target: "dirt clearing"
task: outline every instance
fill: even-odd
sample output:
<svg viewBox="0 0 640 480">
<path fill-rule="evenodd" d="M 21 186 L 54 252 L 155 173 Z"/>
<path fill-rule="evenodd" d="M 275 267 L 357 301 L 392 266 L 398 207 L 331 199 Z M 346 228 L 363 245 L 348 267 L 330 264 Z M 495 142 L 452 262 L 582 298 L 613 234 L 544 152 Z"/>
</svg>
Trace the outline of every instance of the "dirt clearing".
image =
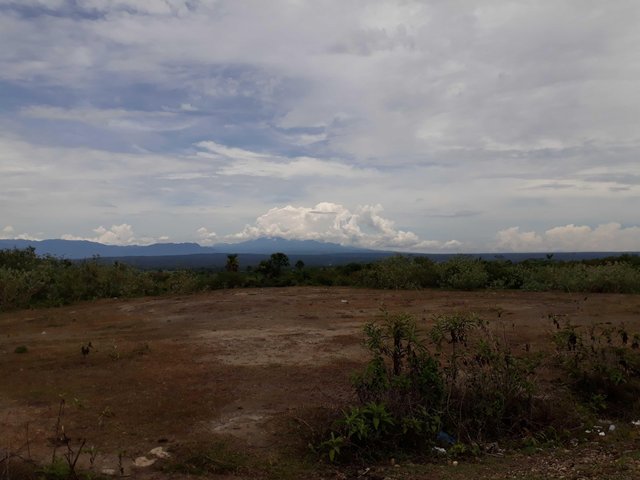
<svg viewBox="0 0 640 480">
<path fill-rule="evenodd" d="M 117 458 L 122 451 L 127 474 L 156 477 L 181 475 L 133 467 L 130 462 L 161 445 L 170 453 L 204 439 L 222 439 L 260 459 L 274 459 L 292 443 L 281 435 L 290 419 L 318 407 L 340 405 L 352 398 L 349 377 L 367 358 L 361 345 L 363 324 L 378 317 L 381 306 L 393 313 L 409 312 L 425 327 L 439 312 L 474 311 L 500 328 L 518 345 L 542 346 L 553 328 L 548 315 L 580 322 L 624 322 L 631 330 L 640 331 L 640 295 L 575 295 L 559 293 L 408 291 L 385 291 L 343 288 L 278 288 L 219 291 L 190 296 L 98 301 L 61 308 L 22 311 L 0 314 L 0 449 L 25 452 L 26 438 L 32 458 L 51 458 L 50 438 L 54 432 L 61 397 L 66 401 L 62 423 L 71 439 L 85 438 L 101 452 L 95 457 L 100 469 L 119 469 Z M 492 461 L 493 478 L 557 478 L 539 466 L 544 456 L 539 461 L 526 458 Z M 391 468 L 381 478 L 456 478 L 464 473 L 463 467 L 434 466 L 426 473 L 418 468 Z M 314 467 L 298 478 L 342 475 L 324 467 Z M 594 445 L 603 462 L 617 462 L 626 453 L 613 454 Z M 561 478 L 637 478 L 633 476 L 571 476 L 571 468 Z M 518 477 L 513 462 L 524 465 L 527 476 Z M 630 472 L 636 472 L 637 458 L 629 459 Z M 93 348 L 84 356 L 80 348 L 90 342 Z M 15 353 L 23 345 L 26 353 Z"/>
</svg>

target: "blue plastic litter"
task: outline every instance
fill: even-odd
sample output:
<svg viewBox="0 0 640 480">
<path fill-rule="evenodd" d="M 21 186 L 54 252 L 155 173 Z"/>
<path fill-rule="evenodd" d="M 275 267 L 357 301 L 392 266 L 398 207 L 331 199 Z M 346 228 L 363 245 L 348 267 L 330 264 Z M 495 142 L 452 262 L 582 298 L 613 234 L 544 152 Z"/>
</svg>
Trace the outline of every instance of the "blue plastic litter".
<svg viewBox="0 0 640 480">
<path fill-rule="evenodd" d="M 440 431 L 437 435 L 435 440 L 439 443 L 447 445 L 454 445 L 456 442 L 455 438 L 443 431 Z"/>
</svg>

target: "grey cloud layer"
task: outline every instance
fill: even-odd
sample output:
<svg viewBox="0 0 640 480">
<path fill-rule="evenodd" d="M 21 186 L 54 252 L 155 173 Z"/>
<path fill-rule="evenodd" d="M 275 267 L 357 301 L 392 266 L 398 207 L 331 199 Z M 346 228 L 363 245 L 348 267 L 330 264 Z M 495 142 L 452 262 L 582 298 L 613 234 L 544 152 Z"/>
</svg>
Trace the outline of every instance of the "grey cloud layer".
<svg viewBox="0 0 640 480">
<path fill-rule="evenodd" d="M 0 220 L 20 231 L 46 231 L 51 236 L 92 230 L 97 224 L 131 225 L 155 238 L 165 234 L 185 241 L 204 225 L 204 236 L 234 234 L 272 208 L 309 208 L 325 201 L 355 211 L 358 205 L 384 205 L 386 215 L 404 231 L 444 244 L 453 237 L 470 249 L 486 249 L 502 243 L 495 234 L 519 226 L 519 232 L 542 232 L 564 225 L 640 225 L 636 205 L 640 204 L 640 90 L 636 87 L 640 78 L 640 5 L 634 1 L 603 2 L 565 1 L 552 2 L 330 1 L 326 2 L 190 0 L 171 2 L 120 0 L 65 1 L 61 0 L 0 1 L 0 172 Z M 634 239 L 623 228 L 610 234 Z"/>
</svg>

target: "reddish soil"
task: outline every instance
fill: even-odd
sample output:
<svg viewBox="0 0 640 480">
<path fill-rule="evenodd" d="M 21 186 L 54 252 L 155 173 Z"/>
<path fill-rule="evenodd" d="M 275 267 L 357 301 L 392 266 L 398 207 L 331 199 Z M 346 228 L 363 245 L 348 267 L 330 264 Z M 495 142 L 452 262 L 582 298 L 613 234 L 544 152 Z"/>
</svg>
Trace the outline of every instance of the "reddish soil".
<svg viewBox="0 0 640 480">
<path fill-rule="evenodd" d="M 61 397 L 66 401 L 61 423 L 74 442 L 83 437 L 100 450 L 95 468 L 117 468 L 117 454 L 126 450 L 124 466 L 133 476 L 176 476 L 153 469 L 153 475 L 130 465 L 130 460 L 162 444 L 169 452 L 206 440 L 221 438 L 261 459 L 273 458 L 292 443 L 284 434 L 288 425 L 319 407 L 342 405 L 352 397 L 349 377 L 367 358 L 361 345 L 363 324 L 378 317 L 381 309 L 411 313 L 425 327 L 437 313 L 473 310 L 489 321 L 517 345 L 544 348 L 553 329 L 549 315 L 569 316 L 573 322 L 623 322 L 633 331 L 640 331 L 640 295 L 575 295 L 559 293 L 408 291 L 387 291 L 341 288 L 284 288 L 218 291 L 190 296 L 98 301 L 60 308 L 18 311 L 0 314 L 0 453 L 11 451 L 42 460 L 49 458 Z M 497 476 L 483 478 L 562 478 L 543 469 L 535 476 L 541 461 L 518 457 L 491 466 Z M 437 466 L 425 473 L 415 469 L 392 469 L 379 478 L 457 478 L 456 473 L 442 473 Z M 343 473 L 316 466 L 313 475 L 340 477 Z M 514 461 L 532 476 L 499 476 L 506 472 L 516 472 Z M 567 476 L 563 478 L 639 478 L 620 476 Z M 81 346 L 90 341 L 94 348 L 83 357 Z M 29 351 L 15 354 L 15 348 L 24 345 Z M 631 472 L 636 472 L 637 460 L 631 460 Z M 621 457 L 613 455 L 608 461 L 615 462 Z"/>
</svg>

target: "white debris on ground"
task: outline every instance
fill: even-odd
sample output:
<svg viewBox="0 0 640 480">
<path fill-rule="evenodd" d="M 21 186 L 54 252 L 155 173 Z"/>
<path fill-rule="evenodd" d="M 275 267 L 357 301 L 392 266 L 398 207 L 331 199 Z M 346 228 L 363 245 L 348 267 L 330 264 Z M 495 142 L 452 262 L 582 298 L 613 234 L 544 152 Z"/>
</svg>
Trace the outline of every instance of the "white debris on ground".
<svg viewBox="0 0 640 480">
<path fill-rule="evenodd" d="M 169 458 L 170 454 L 161 446 L 149 450 L 149 454 L 156 456 L 158 458 L 162 459 Z"/>
<path fill-rule="evenodd" d="M 606 428 L 601 425 L 593 425 L 593 432 L 598 434 L 597 435 L 601 437 L 607 436 L 606 435 L 606 431 L 610 432 L 608 433 L 613 433 L 616 429 L 616 425 L 612 423 L 611 422 L 607 428 L 606 426 Z M 584 433 L 588 434 L 592 433 L 592 430 L 588 429 Z M 605 423 L 605 424 L 610 422 L 602 422 Z M 639 420 L 639 424 L 640 426 L 640 422 Z"/>
<path fill-rule="evenodd" d="M 150 455 L 156 458 L 148 458 L 144 456 L 137 457 L 133 462 L 134 466 L 142 468 L 147 467 L 152 465 L 159 459 L 165 459 L 170 457 L 170 454 L 161 446 L 153 448 L 149 451 L 149 455 Z"/>
<path fill-rule="evenodd" d="M 142 456 L 136 458 L 133 463 L 134 466 L 143 468 L 146 467 L 153 465 L 157 460 L 157 458 L 150 459 L 144 456 Z"/>
</svg>

